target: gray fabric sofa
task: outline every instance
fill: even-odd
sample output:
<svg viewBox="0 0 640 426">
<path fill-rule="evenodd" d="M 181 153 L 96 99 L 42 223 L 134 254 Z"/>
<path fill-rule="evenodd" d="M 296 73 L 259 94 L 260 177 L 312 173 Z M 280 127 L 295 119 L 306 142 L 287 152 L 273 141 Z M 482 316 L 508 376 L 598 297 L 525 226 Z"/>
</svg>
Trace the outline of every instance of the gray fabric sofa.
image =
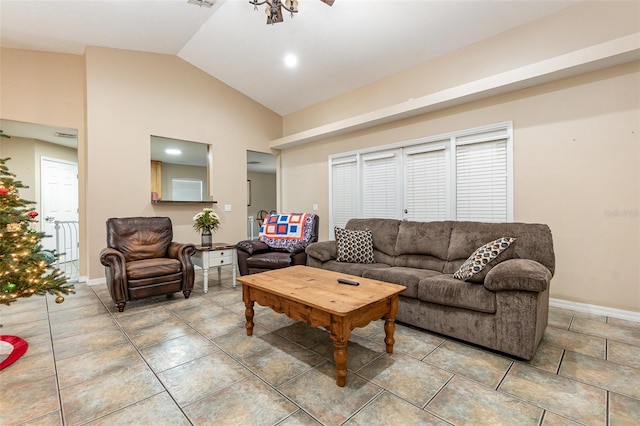
<svg viewBox="0 0 640 426">
<path fill-rule="evenodd" d="M 547 225 L 519 223 L 492 223 L 447 221 L 437 222 L 416 222 L 387 219 L 351 219 L 344 228 L 352 230 L 370 230 L 373 237 L 375 263 L 364 264 L 337 262 L 337 241 L 324 241 L 311 244 L 306 249 L 309 266 L 316 267 L 403 285 L 408 288 L 399 297 L 399 310 L 395 320 L 528 360 L 533 357 L 547 325 L 548 319 L 549 285 L 555 269 L 555 260 L 551 231 Z M 515 242 L 478 273 L 465 282 L 457 279 L 452 275 L 476 249 L 485 244 L 501 237 L 516 237 Z"/>
</svg>

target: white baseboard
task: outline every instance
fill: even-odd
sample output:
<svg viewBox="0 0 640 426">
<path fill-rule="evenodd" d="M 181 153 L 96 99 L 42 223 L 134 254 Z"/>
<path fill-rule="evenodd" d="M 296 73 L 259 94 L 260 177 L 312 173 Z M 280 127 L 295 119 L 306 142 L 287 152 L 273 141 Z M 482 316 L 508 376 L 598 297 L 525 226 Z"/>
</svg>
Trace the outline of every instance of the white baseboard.
<svg viewBox="0 0 640 426">
<path fill-rule="evenodd" d="M 90 280 L 86 280 L 88 286 L 94 286 L 99 285 L 106 284 L 106 278 L 102 277 L 104 278 L 99 278 Z"/>
<path fill-rule="evenodd" d="M 629 311 L 601 306 L 569 301 L 561 299 L 550 298 L 549 303 L 550 306 L 560 308 L 572 310 L 580 312 L 611 317 L 631 321 L 640 322 L 640 312 Z"/>
</svg>

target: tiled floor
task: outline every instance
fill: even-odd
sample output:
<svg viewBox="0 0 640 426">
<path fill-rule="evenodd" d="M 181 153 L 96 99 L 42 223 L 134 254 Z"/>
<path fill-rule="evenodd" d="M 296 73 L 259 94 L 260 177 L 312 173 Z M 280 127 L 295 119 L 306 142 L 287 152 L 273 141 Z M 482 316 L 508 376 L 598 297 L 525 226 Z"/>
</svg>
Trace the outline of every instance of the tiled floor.
<svg viewBox="0 0 640 426">
<path fill-rule="evenodd" d="M 75 425 L 139 424 L 144 425 L 416 425 L 420 424 L 489 425 L 640 425 L 640 323 L 551 308 L 550 324 L 534 360 L 524 362 L 440 336 L 401 325 L 396 327 L 394 355 L 385 354 L 381 320 L 354 332 L 349 347 L 347 387 L 335 386 L 331 343 L 326 333 L 256 305 L 254 336 L 246 337 L 240 286 L 232 289 L 230 274 L 224 274 L 221 286 L 212 277 L 208 295 L 202 292 L 202 275 L 198 276 L 194 293 L 187 301 L 180 294 L 129 303 L 123 313 L 116 312 L 104 285 L 91 287 L 77 283 L 77 294 L 56 305 L 50 296 L 20 300 L 11 306 L 0 306 L 1 334 L 19 335 L 31 344 L 26 355 L 0 373 L 0 424 Z"/>
</svg>

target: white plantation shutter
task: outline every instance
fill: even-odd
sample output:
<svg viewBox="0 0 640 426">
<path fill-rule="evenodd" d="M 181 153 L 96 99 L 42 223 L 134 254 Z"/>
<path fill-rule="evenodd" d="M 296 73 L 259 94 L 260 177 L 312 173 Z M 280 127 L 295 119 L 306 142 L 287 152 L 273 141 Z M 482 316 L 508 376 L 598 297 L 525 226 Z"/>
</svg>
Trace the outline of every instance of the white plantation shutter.
<svg viewBox="0 0 640 426">
<path fill-rule="evenodd" d="M 508 221 L 507 188 L 508 177 L 507 172 L 507 141 L 505 139 L 460 145 L 456 146 L 456 220 L 462 220 L 496 222 L 504 222 Z"/>
<path fill-rule="evenodd" d="M 445 146 L 425 147 L 408 150 L 405 154 L 405 219 L 419 221 L 434 221 L 446 219 L 446 167 Z"/>
<path fill-rule="evenodd" d="M 399 151 L 387 151 L 385 152 L 363 155 L 362 160 L 363 204 L 363 217 L 382 218 L 398 218 L 401 214 L 401 187 L 400 158 Z"/>
<path fill-rule="evenodd" d="M 340 227 L 344 227 L 349 219 L 357 217 L 358 194 L 357 175 L 357 167 L 356 156 L 333 160 L 331 167 L 331 232 L 334 226 Z"/>
</svg>

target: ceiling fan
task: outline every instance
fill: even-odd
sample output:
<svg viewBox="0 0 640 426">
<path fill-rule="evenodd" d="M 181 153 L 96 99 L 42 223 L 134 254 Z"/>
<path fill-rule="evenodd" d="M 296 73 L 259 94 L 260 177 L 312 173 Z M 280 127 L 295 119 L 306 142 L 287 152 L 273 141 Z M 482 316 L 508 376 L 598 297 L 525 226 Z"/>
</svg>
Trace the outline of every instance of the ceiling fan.
<svg viewBox="0 0 640 426">
<path fill-rule="evenodd" d="M 265 11 L 267 15 L 267 24 L 273 24 L 283 22 L 282 9 L 283 8 L 291 13 L 292 18 L 293 14 L 298 12 L 298 0 L 276 0 L 249 0 L 249 3 L 254 5 L 254 9 L 257 10 L 257 6 L 260 5 L 267 4 Z M 335 0 L 319 0 L 328 5 L 332 6 Z"/>
</svg>

